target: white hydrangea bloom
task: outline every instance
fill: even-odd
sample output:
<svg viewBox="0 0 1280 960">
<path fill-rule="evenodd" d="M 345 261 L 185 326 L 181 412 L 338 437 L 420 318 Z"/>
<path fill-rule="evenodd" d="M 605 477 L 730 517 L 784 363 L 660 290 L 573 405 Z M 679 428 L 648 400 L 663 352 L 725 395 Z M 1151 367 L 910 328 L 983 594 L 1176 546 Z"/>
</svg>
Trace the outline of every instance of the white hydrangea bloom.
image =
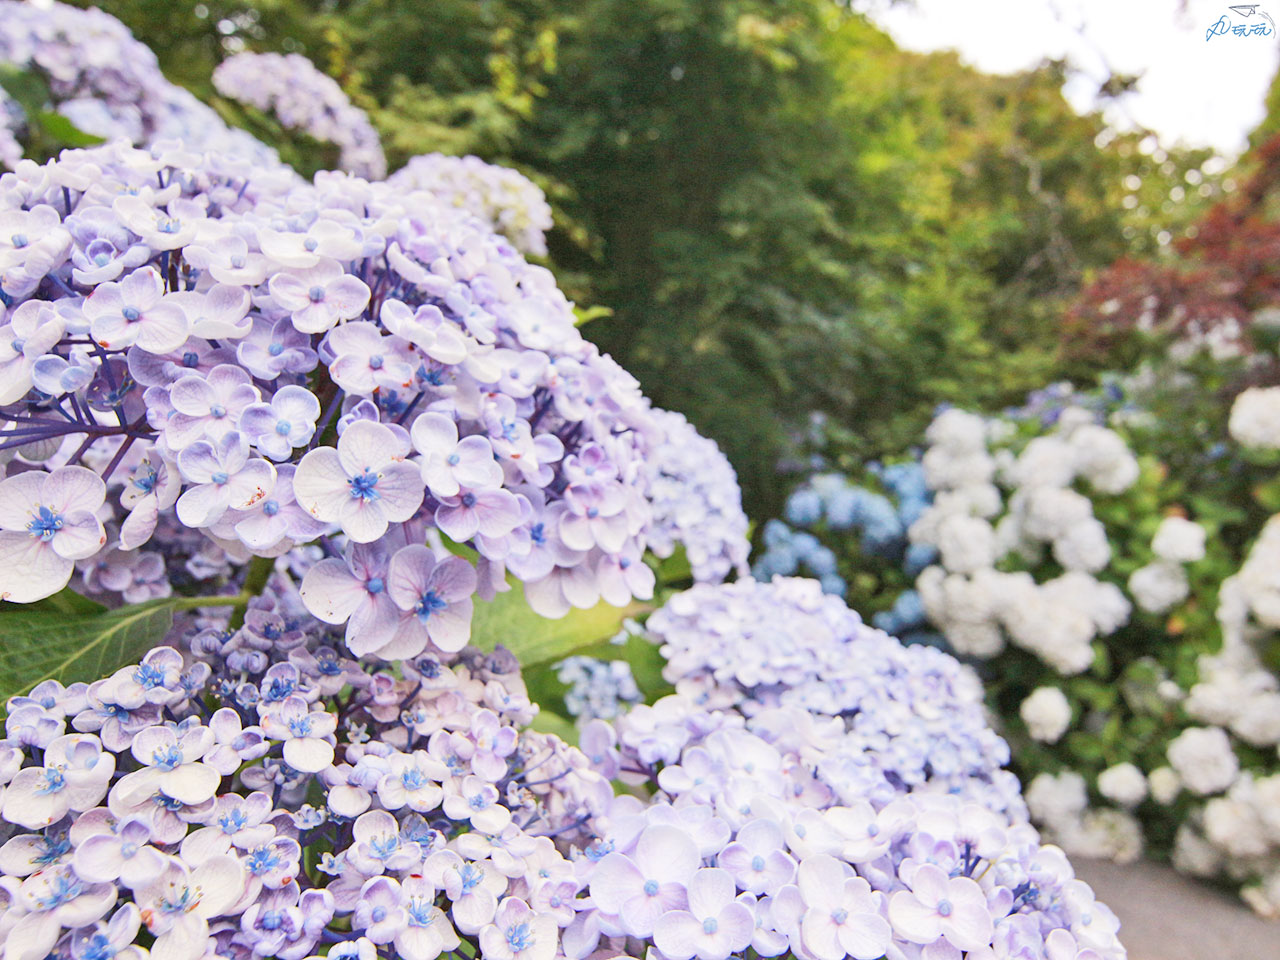
<svg viewBox="0 0 1280 960">
<path fill-rule="evenodd" d="M 1128 588 L 1136 603 L 1149 613 L 1163 613 L 1185 600 L 1189 593 L 1189 585 L 1185 571 L 1181 565 L 1166 561 L 1157 561 L 1136 570 L 1128 579 Z"/>
<path fill-rule="evenodd" d="M 1205 795 L 1222 792 L 1232 785 L 1239 773 L 1239 765 L 1226 731 L 1219 727 L 1188 727 L 1168 745 L 1167 754 L 1170 766 L 1176 771 L 1184 785 L 1194 793 Z"/>
<path fill-rule="evenodd" d="M 1206 531 L 1200 524 L 1179 516 L 1167 516 L 1161 522 L 1152 540 L 1152 549 L 1159 558 L 1173 563 L 1194 563 L 1204 558 L 1206 550 Z"/>
<path fill-rule="evenodd" d="M 1087 787 L 1083 777 L 1073 771 L 1064 771 L 1056 775 L 1042 773 L 1033 778 L 1024 794 L 1032 819 L 1053 829 L 1070 824 L 1078 819 L 1088 806 Z"/>
<path fill-rule="evenodd" d="M 1030 736 L 1035 740 L 1048 743 L 1056 743 L 1069 727 L 1072 714 L 1070 704 L 1061 690 L 1055 687 L 1039 687 L 1022 702 L 1019 711 L 1020 716 L 1027 726 Z"/>
<path fill-rule="evenodd" d="M 1228 428 L 1232 437 L 1247 448 L 1260 449 L 1280 449 L 1280 387 L 1248 388 L 1236 398 L 1230 414 Z"/>
<path fill-rule="evenodd" d="M 1147 797 L 1148 789 L 1147 779 L 1139 768 L 1131 762 L 1122 762 L 1108 768 L 1098 775 L 1097 785 L 1099 792 L 1106 798 L 1126 808 L 1134 807 Z"/>
<path fill-rule="evenodd" d="M 1172 804 L 1181 790 L 1181 781 L 1176 772 L 1170 766 L 1161 766 L 1151 771 L 1147 776 L 1151 796 L 1158 803 L 1165 805 Z"/>
</svg>

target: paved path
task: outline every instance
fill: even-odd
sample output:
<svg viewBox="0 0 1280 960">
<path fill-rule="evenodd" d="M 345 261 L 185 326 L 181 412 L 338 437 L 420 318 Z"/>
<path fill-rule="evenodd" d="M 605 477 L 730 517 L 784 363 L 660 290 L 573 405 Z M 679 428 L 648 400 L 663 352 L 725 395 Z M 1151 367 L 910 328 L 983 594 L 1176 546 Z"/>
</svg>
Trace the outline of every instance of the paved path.
<svg viewBox="0 0 1280 960">
<path fill-rule="evenodd" d="M 1099 899 L 1108 904 L 1121 920 L 1120 939 L 1128 950 L 1129 960 L 1280 960 L 1280 921 L 1261 920 L 1241 902 L 1179 874 L 1166 866 L 1148 863 L 1120 866 L 1107 862 L 1072 859 L 1078 876 L 1092 886 Z"/>
</svg>

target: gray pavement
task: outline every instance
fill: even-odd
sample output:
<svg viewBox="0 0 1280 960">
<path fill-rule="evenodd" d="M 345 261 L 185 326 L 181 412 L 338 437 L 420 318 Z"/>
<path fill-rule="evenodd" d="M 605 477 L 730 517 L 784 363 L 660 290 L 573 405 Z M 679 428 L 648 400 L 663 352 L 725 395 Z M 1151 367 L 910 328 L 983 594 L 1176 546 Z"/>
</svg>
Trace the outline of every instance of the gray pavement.
<svg viewBox="0 0 1280 960">
<path fill-rule="evenodd" d="M 1129 960 L 1280 960 L 1280 921 L 1261 920 L 1240 901 L 1179 874 L 1164 865 L 1141 863 L 1123 866 L 1107 862 L 1071 858 L 1078 877 L 1091 884 L 1098 898 L 1110 906 L 1121 920 L 1120 939 L 1128 950 Z"/>
</svg>

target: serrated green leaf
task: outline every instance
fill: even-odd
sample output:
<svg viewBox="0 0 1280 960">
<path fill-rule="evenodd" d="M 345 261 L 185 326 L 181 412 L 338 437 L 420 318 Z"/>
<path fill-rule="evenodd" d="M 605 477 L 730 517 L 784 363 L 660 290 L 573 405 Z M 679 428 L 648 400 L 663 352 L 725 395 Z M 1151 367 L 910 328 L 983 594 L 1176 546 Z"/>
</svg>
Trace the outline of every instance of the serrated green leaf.
<svg viewBox="0 0 1280 960">
<path fill-rule="evenodd" d="M 175 610 L 188 605 L 183 598 L 168 598 L 103 612 L 89 613 L 65 613 L 47 609 L 35 609 L 7 606 L 0 610 L 0 705 L 49 678 L 64 683 L 98 680 L 137 660 L 149 649 L 161 641 L 171 627 Z"/>
<path fill-rule="evenodd" d="M 500 644 L 511 650 L 524 668 L 557 661 L 614 636 L 622 629 L 624 620 L 642 614 L 651 608 L 636 600 L 621 609 L 603 602 L 588 610 L 573 609 L 563 618 L 551 619 L 538 615 L 527 605 L 522 584 L 514 582 L 508 592 L 497 595 L 491 602 L 477 601 L 472 621 L 471 642 L 487 652 Z"/>
</svg>

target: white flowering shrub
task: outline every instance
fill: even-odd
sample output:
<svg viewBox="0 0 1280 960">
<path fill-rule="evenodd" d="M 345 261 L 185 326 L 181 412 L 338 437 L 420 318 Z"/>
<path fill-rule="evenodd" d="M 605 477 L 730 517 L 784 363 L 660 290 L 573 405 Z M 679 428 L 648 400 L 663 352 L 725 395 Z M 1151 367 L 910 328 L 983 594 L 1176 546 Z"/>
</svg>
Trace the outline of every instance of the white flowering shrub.
<svg viewBox="0 0 1280 960">
<path fill-rule="evenodd" d="M 904 532 L 912 547 L 936 558 L 889 609 L 911 611 L 988 680 L 987 700 L 1011 746 L 1033 819 L 1070 852 L 1130 861 L 1148 850 L 1193 873 L 1232 880 L 1260 913 L 1280 914 L 1280 839 L 1265 826 L 1272 780 L 1280 774 L 1280 690 L 1274 633 L 1280 622 L 1280 518 L 1265 519 L 1280 506 L 1275 470 L 1280 443 L 1280 389 L 1251 388 L 1209 421 L 1219 432 L 1173 440 L 1152 414 L 1132 404 L 1115 385 L 1095 396 L 1056 387 L 1033 396 L 1024 408 L 991 418 L 953 408 L 940 412 L 928 429 L 918 462 L 928 493 Z M 817 534 L 814 549 L 839 551 L 840 505 L 819 475 L 793 494 L 787 517 L 801 527 L 790 542 Z M 1146 398 L 1153 388 L 1130 379 L 1128 394 Z M 831 560 L 849 579 L 844 555 Z M 763 559 L 778 553 L 776 538 Z"/>
</svg>

